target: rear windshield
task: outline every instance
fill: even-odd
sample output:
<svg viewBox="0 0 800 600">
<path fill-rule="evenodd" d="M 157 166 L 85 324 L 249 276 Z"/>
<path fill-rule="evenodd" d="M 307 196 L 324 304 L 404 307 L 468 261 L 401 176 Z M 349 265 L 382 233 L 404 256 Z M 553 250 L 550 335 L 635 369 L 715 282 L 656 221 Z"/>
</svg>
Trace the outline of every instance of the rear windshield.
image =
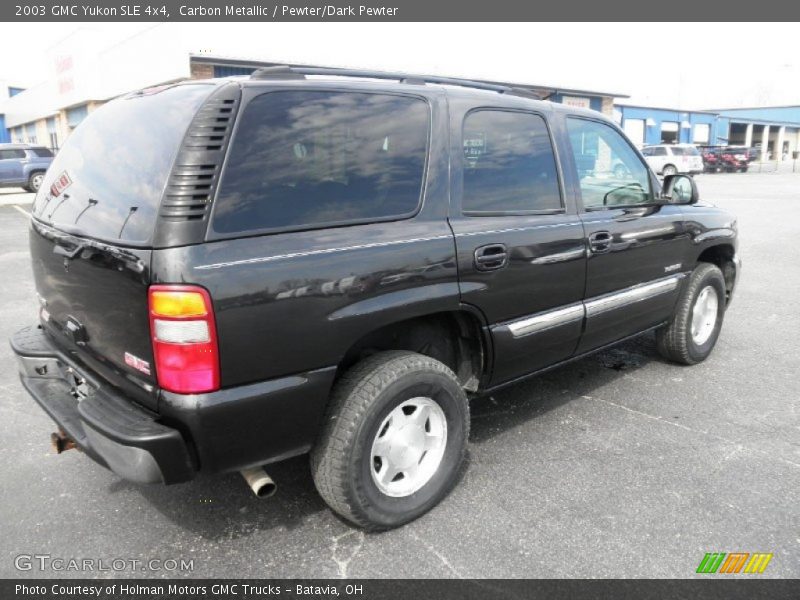
<svg viewBox="0 0 800 600">
<path fill-rule="evenodd" d="M 161 197 L 175 157 L 185 132 L 195 112 L 214 87 L 206 84 L 172 86 L 158 91 L 125 97 L 109 102 L 90 114 L 72 133 L 49 168 L 33 206 L 33 215 L 46 223 L 101 240 L 117 241 L 138 245 L 147 243 L 152 237 Z"/>
<path fill-rule="evenodd" d="M 699 155 L 699 151 L 695 147 L 679 146 L 672 146 L 672 151 L 673 155 L 680 156 L 695 156 Z"/>
<path fill-rule="evenodd" d="M 301 229 L 407 217 L 414 213 L 420 202 L 429 130 L 429 110 L 426 102 L 415 97 L 369 93 L 309 91 L 263 93 L 249 103 L 240 119 L 215 204 L 212 228 L 217 234 L 228 235 L 262 230 Z"/>
</svg>

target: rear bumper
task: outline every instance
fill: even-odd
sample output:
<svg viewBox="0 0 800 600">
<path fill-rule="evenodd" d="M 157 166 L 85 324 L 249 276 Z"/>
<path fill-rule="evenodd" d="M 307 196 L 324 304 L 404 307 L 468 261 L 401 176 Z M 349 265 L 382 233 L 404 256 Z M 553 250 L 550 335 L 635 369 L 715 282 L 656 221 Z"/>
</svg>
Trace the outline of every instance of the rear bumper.
<svg viewBox="0 0 800 600">
<path fill-rule="evenodd" d="M 77 446 L 91 458 L 127 480 L 143 483 L 177 483 L 194 478 L 195 470 L 187 444 L 178 430 L 158 423 L 157 416 L 110 389 L 90 380 L 75 362 L 54 347 L 40 327 L 32 326 L 18 331 L 11 339 L 11 347 L 17 357 L 22 384 L 35 400 Z"/>
<path fill-rule="evenodd" d="M 10 341 L 18 360 L 21 380 L 25 388 L 76 445 L 95 461 L 128 480 L 145 483 L 178 483 L 192 479 L 199 470 L 209 473 L 233 471 L 269 463 L 306 453 L 311 447 L 319 429 L 336 368 L 330 367 L 205 394 L 185 395 L 160 391 L 158 413 L 151 412 L 100 379 L 82 364 L 53 345 L 48 336 L 39 326 L 30 326 L 16 333 Z"/>
</svg>

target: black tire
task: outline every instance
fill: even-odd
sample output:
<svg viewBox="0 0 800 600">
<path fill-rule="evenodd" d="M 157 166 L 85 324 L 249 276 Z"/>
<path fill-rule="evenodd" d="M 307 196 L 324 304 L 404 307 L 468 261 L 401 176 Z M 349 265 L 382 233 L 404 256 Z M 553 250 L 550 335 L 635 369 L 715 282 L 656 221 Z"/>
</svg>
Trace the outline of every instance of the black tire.
<svg viewBox="0 0 800 600">
<path fill-rule="evenodd" d="M 725 281 L 721 270 L 715 265 L 708 263 L 701 263 L 694 269 L 679 298 L 669 323 L 656 332 L 657 349 L 664 358 L 681 364 L 692 365 L 703 361 L 709 356 L 717 341 L 723 321 L 726 305 Z M 715 324 L 707 340 L 700 344 L 696 343 L 692 335 L 691 326 L 694 307 L 702 291 L 710 285 L 716 293 L 718 299 Z"/>
<path fill-rule="evenodd" d="M 39 189 L 43 180 L 45 172 L 43 171 L 37 171 L 30 174 L 27 185 L 22 188 L 29 192 L 36 193 Z"/>
<path fill-rule="evenodd" d="M 662 173 L 664 176 L 673 175 L 678 173 L 678 171 L 677 167 L 671 164 L 670 164 L 663 166 Z"/>
<path fill-rule="evenodd" d="M 336 383 L 320 436 L 311 453 L 311 471 L 318 492 L 332 509 L 346 519 L 367 530 L 378 530 L 396 527 L 418 518 L 439 503 L 455 485 L 465 454 L 469 431 L 469 410 L 467 398 L 452 371 L 438 360 L 419 354 L 405 351 L 390 351 L 376 354 L 355 365 Z M 421 395 L 434 400 L 444 412 L 447 429 L 444 453 L 436 470 L 422 487 L 408 496 L 394 497 L 383 493 L 373 481 L 371 449 L 379 428 L 391 411 L 407 400 Z"/>
</svg>

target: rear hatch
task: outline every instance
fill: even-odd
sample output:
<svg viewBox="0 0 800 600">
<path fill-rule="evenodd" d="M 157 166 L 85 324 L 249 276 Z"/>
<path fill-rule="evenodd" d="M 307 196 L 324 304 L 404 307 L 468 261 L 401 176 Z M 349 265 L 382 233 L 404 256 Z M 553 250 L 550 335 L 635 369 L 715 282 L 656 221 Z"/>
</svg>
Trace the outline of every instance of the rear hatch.
<svg viewBox="0 0 800 600">
<path fill-rule="evenodd" d="M 205 84 L 191 84 L 148 90 L 115 100 L 94 111 L 76 128 L 53 162 L 33 203 L 30 242 L 35 284 L 41 306 L 41 321 L 57 344 L 96 373 L 146 405 L 156 407 L 156 385 L 148 317 L 148 291 L 153 238 L 161 200 L 174 161 L 190 121 L 215 86 Z"/>
</svg>

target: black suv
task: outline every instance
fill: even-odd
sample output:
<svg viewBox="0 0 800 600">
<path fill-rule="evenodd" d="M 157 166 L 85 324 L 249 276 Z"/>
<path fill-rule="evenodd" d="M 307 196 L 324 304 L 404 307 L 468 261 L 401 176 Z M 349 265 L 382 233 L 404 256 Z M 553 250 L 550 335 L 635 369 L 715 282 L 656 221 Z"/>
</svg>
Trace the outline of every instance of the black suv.
<svg viewBox="0 0 800 600">
<path fill-rule="evenodd" d="M 536 100 L 520 91 L 484 83 L 383 73 L 275 68 L 244 78 L 185 83 L 129 94 L 96 110 L 76 129 L 53 163 L 31 210 L 30 245 L 41 321 L 17 333 L 10 342 L 19 359 L 23 385 L 60 427 L 52 440 L 58 451 L 75 446 L 126 480 L 171 483 L 190 481 L 197 472 L 241 471 L 258 494 L 275 489 L 261 465 L 310 452 L 311 473 L 321 495 L 335 511 L 364 528 L 381 529 L 403 524 L 435 506 L 454 484 L 469 440 L 469 397 L 488 392 L 653 329 L 663 356 L 687 365 L 704 360 L 715 345 L 738 273 L 736 219 L 729 213 L 699 202 L 694 180 L 681 174 L 666 177 L 663 187 L 619 128 L 599 113 Z"/>
</svg>

